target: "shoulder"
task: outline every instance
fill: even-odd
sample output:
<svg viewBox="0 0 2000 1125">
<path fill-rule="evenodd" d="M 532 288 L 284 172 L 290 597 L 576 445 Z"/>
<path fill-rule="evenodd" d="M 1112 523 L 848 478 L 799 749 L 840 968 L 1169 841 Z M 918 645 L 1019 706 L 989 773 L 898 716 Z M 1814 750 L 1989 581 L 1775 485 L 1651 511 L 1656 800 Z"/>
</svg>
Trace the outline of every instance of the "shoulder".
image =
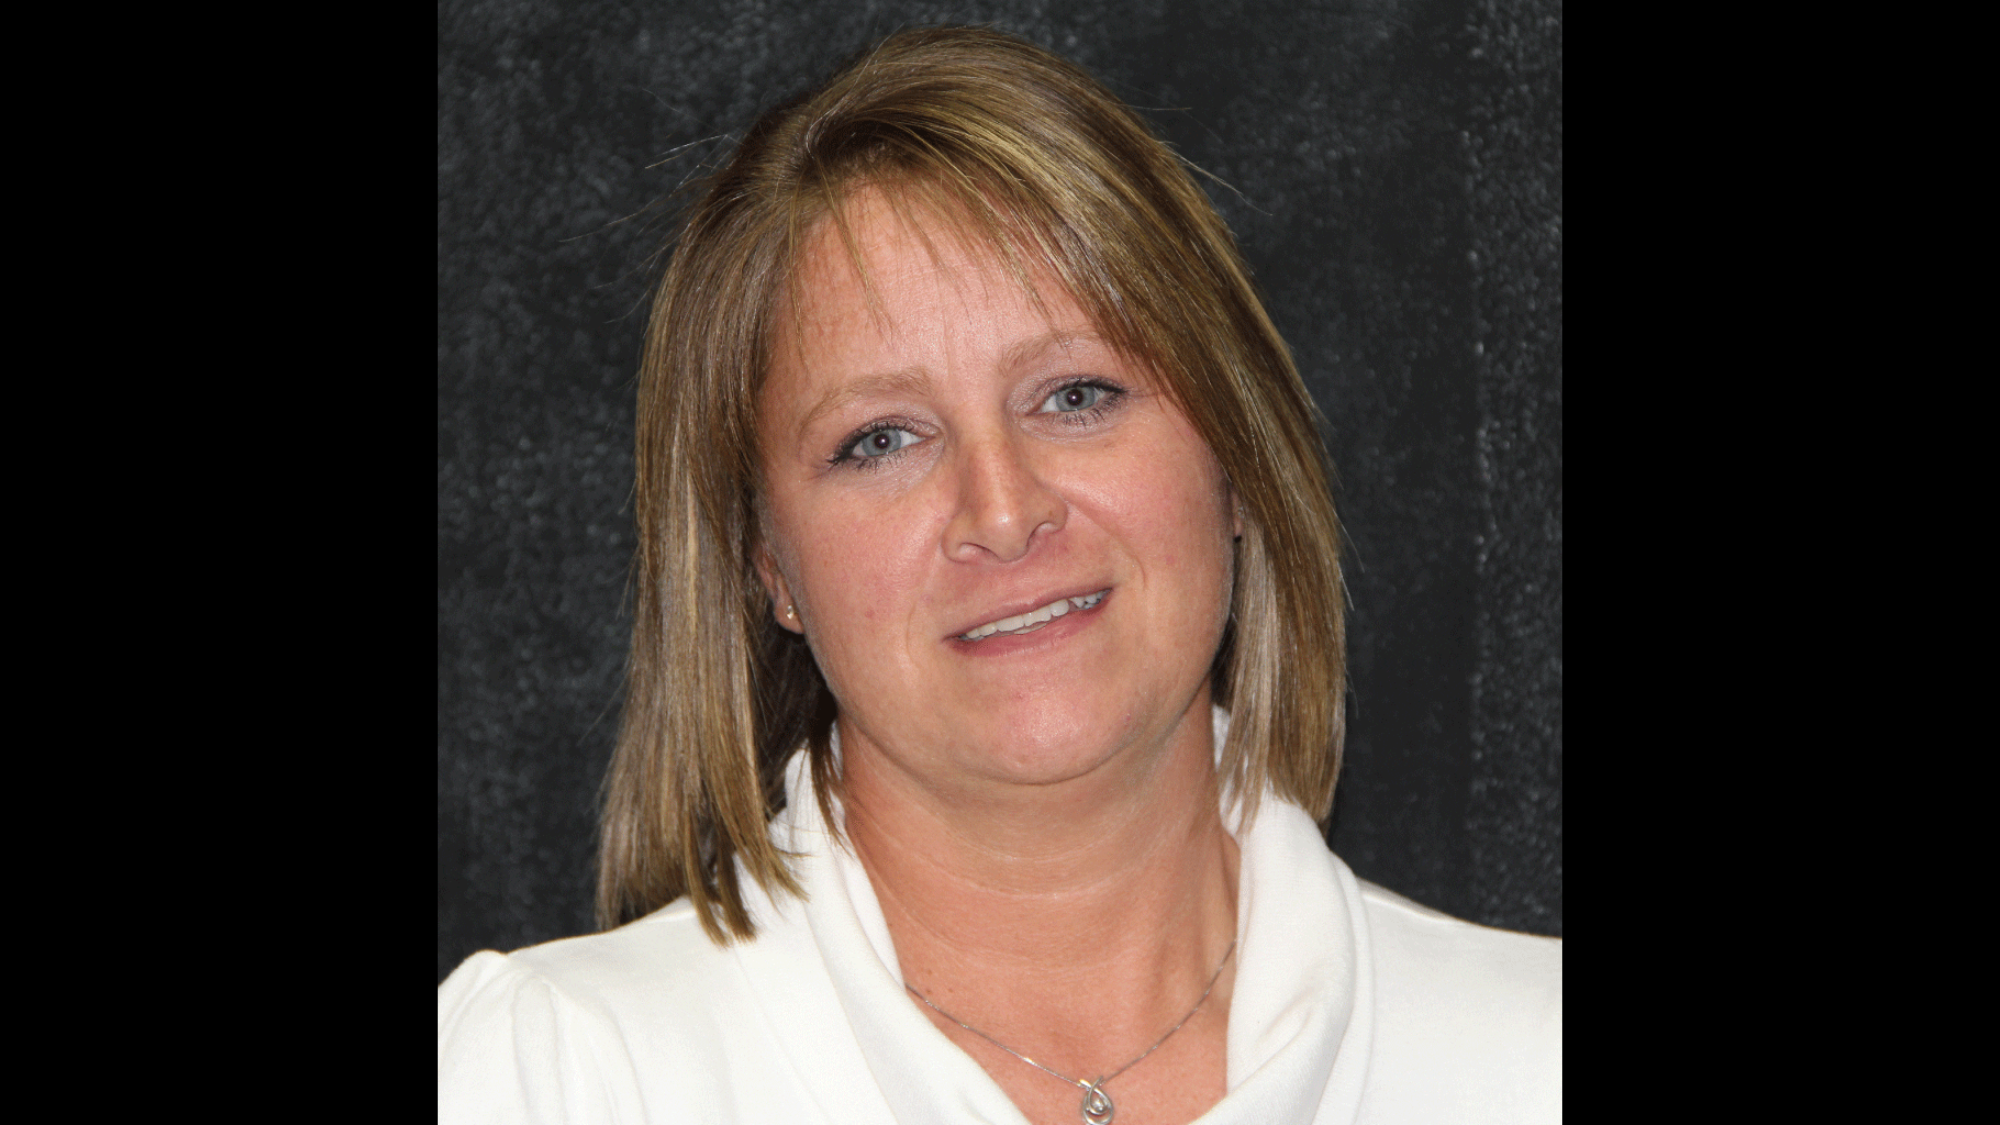
<svg viewBox="0 0 2000 1125">
<path fill-rule="evenodd" d="M 576 1004 L 629 1029 L 684 1023 L 714 1002 L 734 999 L 744 981 L 733 947 L 719 946 L 708 938 L 691 903 L 683 899 L 618 929 L 529 947 L 510 955 L 508 959 Z"/>
<path fill-rule="evenodd" d="M 1374 967 L 1376 1031 L 1369 1100 L 1384 1110 L 1390 1102 L 1407 1111 L 1386 1116 L 1430 1120 L 1557 1120 L 1560 1116 L 1562 998 L 1562 940 L 1504 931 L 1457 920 L 1369 883 L 1360 882 Z"/>
<path fill-rule="evenodd" d="M 1562 939 L 1494 929 L 1456 919 L 1368 882 L 1358 880 L 1376 955 L 1383 967 L 1407 974 L 1395 982 L 1417 988 L 1445 987 L 1462 1000 L 1501 1009 L 1493 1014 L 1515 1017 L 1559 1015 L 1562 983 Z"/>
<path fill-rule="evenodd" d="M 649 1087 L 665 1080 L 685 1108 L 699 1107 L 719 1068 L 715 1064 L 742 1034 L 743 980 L 734 956 L 708 939 L 690 907 L 683 901 L 615 931 L 553 942 L 506 954 L 484 951 L 466 960 L 439 988 L 439 1092 L 441 1121 L 644 1120 Z"/>
</svg>

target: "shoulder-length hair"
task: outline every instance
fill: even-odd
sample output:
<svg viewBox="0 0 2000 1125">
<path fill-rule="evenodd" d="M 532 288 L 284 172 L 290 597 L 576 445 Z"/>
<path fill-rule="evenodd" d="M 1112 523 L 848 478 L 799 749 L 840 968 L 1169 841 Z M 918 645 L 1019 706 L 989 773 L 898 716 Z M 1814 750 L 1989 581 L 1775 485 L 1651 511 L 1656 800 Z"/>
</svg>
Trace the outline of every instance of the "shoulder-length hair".
<svg viewBox="0 0 2000 1125">
<path fill-rule="evenodd" d="M 774 896 L 801 891 L 767 829 L 782 804 L 785 763 L 804 746 L 828 824 L 837 778 L 828 736 L 837 709 L 805 643 L 778 625 L 755 571 L 759 464 L 755 406 L 771 346 L 771 321 L 805 240 L 819 222 L 833 221 L 854 249 L 842 203 L 865 185 L 951 219 L 965 233 L 985 240 L 1032 296 L 1031 276 L 1056 278 L 1113 344 L 1148 364 L 1215 455 L 1244 506 L 1230 622 L 1214 664 L 1212 696 L 1232 714 L 1219 777 L 1250 817 L 1265 788 L 1324 819 L 1330 809 L 1344 732 L 1344 619 L 1338 531 L 1316 411 L 1250 280 L 1233 238 L 1180 159 L 1131 111 L 1080 68 L 1032 44 L 986 29 L 950 28 L 900 32 L 849 63 L 820 89 L 773 109 L 754 124 L 687 213 L 652 309 L 640 376 L 637 433 L 635 620 L 622 729 L 606 783 L 597 904 L 600 925 L 619 926 L 687 894 L 716 942 L 755 936 L 742 899 L 741 872 Z"/>
</svg>

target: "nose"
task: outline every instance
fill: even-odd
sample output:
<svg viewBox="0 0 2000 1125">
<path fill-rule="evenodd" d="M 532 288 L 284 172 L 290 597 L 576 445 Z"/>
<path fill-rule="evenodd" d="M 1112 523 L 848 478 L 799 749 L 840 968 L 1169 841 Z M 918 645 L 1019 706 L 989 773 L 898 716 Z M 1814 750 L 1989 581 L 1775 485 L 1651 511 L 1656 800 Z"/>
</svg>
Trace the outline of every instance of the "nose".
<svg viewBox="0 0 2000 1125">
<path fill-rule="evenodd" d="M 997 436 L 962 448 L 955 469 L 957 493 L 943 544 L 946 556 L 956 561 L 1015 561 L 1028 553 L 1037 538 L 1062 529 L 1068 509 L 1061 495 L 1043 480 L 1020 446 L 1019 438 Z"/>
</svg>

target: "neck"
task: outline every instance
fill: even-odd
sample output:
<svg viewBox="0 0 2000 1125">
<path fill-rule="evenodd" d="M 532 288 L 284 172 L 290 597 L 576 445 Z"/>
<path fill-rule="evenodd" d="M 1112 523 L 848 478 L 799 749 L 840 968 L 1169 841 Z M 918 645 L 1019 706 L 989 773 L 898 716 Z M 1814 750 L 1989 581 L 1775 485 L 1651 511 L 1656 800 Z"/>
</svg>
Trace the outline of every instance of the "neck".
<svg viewBox="0 0 2000 1125">
<path fill-rule="evenodd" d="M 1089 996 L 1094 1023 L 1129 1024 L 1132 1039 L 1146 1039 L 1172 1024 L 1208 983 L 1235 936 L 1236 848 L 1220 820 L 1209 710 L 1206 694 L 1159 744 L 1120 752 L 1081 776 L 1054 783 L 948 785 L 901 769 L 843 728 L 845 831 L 875 888 L 907 981 L 970 1022 L 1031 1023 L 1075 1010 L 1078 996 Z"/>
</svg>

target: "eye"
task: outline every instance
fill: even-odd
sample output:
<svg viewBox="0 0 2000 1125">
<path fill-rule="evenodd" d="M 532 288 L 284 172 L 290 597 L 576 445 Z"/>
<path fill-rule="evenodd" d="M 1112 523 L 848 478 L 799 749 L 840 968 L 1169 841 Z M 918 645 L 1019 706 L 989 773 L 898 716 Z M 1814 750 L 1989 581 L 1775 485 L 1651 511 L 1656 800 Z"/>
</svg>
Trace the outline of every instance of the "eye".
<svg viewBox="0 0 2000 1125">
<path fill-rule="evenodd" d="M 1089 409 L 1099 404 L 1110 389 L 1094 383 L 1081 383 L 1062 388 L 1054 392 L 1043 402 L 1041 413 L 1070 413 Z"/>
<path fill-rule="evenodd" d="M 862 460 L 878 458 L 897 452 L 921 439 L 907 430 L 894 427 L 884 427 L 864 433 L 845 449 L 847 457 Z"/>
</svg>

